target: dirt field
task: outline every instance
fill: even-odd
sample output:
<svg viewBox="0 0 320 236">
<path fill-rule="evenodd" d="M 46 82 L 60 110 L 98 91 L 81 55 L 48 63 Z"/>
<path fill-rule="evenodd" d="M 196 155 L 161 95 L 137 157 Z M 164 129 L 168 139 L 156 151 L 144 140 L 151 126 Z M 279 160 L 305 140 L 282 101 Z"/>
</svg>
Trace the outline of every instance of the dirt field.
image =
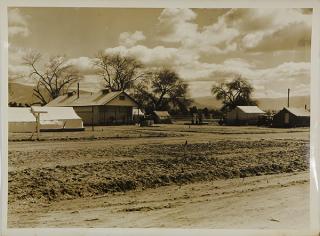
<svg viewBox="0 0 320 236">
<path fill-rule="evenodd" d="M 251 127 L 189 126 L 176 124 L 144 128 L 135 126 L 97 127 L 92 131 L 73 133 L 44 133 L 41 137 L 41 141 L 28 141 L 30 134 L 9 134 L 9 212 L 8 221 L 9 227 L 173 227 L 248 228 L 295 228 L 308 227 L 309 203 L 309 178 L 308 174 L 309 158 L 309 129 L 278 129 Z"/>
</svg>

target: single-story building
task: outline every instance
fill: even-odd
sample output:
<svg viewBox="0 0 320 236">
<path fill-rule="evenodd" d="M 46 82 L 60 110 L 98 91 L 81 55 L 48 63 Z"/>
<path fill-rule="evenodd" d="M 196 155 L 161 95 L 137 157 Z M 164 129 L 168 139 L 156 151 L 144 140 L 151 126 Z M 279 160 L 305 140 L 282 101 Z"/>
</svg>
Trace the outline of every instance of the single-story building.
<svg viewBox="0 0 320 236">
<path fill-rule="evenodd" d="M 256 125 L 258 124 L 259 116 L 261 116 L 265 114 L 266 113 L 259 108 L 260 107 L 254 106 L 237 106 L 237 107 L 227 113 L 225 117 L 224 123 L 228 125 Z"/>
<path fill-rule="evenodd" d="M 31 113 L 31 109 L 27 107 L 9 107 L 8 110 L 8 131 L 12 133 L 31 133 L 36 131 L 36 129 L 37 125 L 35 116 Z"/>
<path fill-rule="evenodd" d="M 159 124 L 171 124 L 172 122 L 171 115 L 167 112 L 169 111 L 154 111 L 152 115 L 153 115 L 154 123 Z"/>
<path fill-rule="evenodd" d="M 81 94 L 77 93 L 70 92 L 67 94 L 58 97 L 50 102 L 45 106 L 50 107 L 72 107 L 78 115 L 82 118 L 84 125 L 106 125 L 127 124 L 131 124 L 133 121 L 133 108 L 138 106 L 137 102 L 130 96 L 126 92 L 122 91 L 110 92 L 107 88 L 96 93 Z"/>
<path fill-rule="evenodd" d="M 61 130 L 70 131 L 79 131 L 84 130 L 83 123 L 82 119 L 77 115 L 72 107 L 46 107 L 32 106 L 31 111 L 35 113 L 40 112 L 40 130 L 43 131 L 63 131 Z"/>
<path fill-rule="evenodd" d="M 281 127 L 285 128 L 294 127 L 305 127 L 310 126 L 310 113 L 308 110 L 300 108 L 291 108 L 285 107 L 273 116 L 272 126 L 275 127 Z"/>
</svg>

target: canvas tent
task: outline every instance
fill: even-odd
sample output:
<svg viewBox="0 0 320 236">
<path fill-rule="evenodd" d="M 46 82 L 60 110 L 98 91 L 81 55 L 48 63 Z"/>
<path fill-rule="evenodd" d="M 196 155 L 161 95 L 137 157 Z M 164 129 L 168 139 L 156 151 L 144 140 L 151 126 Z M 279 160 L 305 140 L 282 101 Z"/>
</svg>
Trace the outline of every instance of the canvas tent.
<svg viewBox="0 0 320 236">
<path fill-rule="evenodd" d="M 273 128 L 274 127 L 282 127 L 286 128 L 293 127 L 305 127 L 310 126 L 310 113 L 309 111 L 305 109 L 284 107 L 281 111 L 274 115 L 272 123 Z"/>
<path fill-rule="evenodd" d="M 144 115 L 145 115 L 143 111 L 142 113 L 142 110 L 138 108 L 133 108 L 132 112 L 133 116 L 133 121 L 137 123 L 141 121 L 142 118 L 143 120 Z"/>
<path fill-rule="evenodd" d="M 137 108 L 133 108 L 133 115 L 136 116 L 144 116 L 144 113 L 141 109 Z"/>
<path fill-rule="evenodd" d="M 33 106 L 32 111 L 36 113 L 39 112 L 44 112 L 40 114 L 40 130 L 43 131 L 50 131 L 67 130 L 74 131 L 79 130 L 83 130 L 83 124 L 82 120 L 75 112 L 72 107 L 39 107 Z"/>
<path fill-rule="evenodd" d="M 225 118 L 225 122 L 226 124 L 235 125 L 242 125 L 240 124 L 249 125 L 256 125 L 258 122 L 259 117 L 265 114 L 266 113 L 259 108 L 260 107 L 254 106 L 237 106 L 237 107 L 227 113 Z"/>
<path fill-rule="evenodd" d="M 8 110 L 8 126 L 9 132 L 16 133 L 31 133 L 36 131 L 36 120 L 34 116 L 31 112 L 30 108 L 18 107 L 9 107 Z"/>
</svg>

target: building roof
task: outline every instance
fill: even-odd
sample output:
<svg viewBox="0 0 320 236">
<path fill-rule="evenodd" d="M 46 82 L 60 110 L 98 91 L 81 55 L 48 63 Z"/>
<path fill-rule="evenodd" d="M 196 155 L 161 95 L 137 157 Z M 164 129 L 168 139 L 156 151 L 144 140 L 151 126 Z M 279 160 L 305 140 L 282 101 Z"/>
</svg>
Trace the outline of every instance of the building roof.
<svg viewBox="0 0 320 236">
<path fill-rule="evenodd" d="M 288 111 L 294 115 L 298 117 L 310 117 L 310 112 L 307 110 L 300 108 L 292 108 L 284 107 L 284 109 Z"/>
<path fill-rule="evenodd" d="M 46 113 L 41 113 L 40 118 L 41 121 L 63 120 L 81 120 L 81 119 L 76 113 L 72 107 L 47 107 L 33 106 L 32 109 L 33 111 L 38 112 L 44 112 Z"/>
<path fill-rule="evenodd" d="M 126 93 L 122 91 L 120 91 L 105 93 L 103 91 L 99 91 L 99 92 L 91 94 L 81 94 L 79 98 L 78 97 L 76 93 L 70 96 L 66 95 L 63 95 L 58 97 L 47 104 L 46 106 L 53 107 L 72 107 L 91 106 L 106 105 L 121 94 L 124 94 L 136 103 L 133 98 L 132 98 Z"/>
<path fill-rule="evenodd" d="M 159 117 L 170 117 L 170 113 L 169 115 L 168 111 L 154 111 L 154 114 L 158 116 Z"/>
<path fill-rule="evenodd" d="M 36 120 L 33 114 L 31 113 L 30 108 L 26 107 L 9 107 L 8 110 L 8 122 L 35 122 Z"/>
<path fill-rule="evenodd" d="M 259 108 L 260 107 L 254 106 L 237 106 L 237 108 L 238 108 L 245 113 L 257 114 L 266 113 Z"/>
</svg>

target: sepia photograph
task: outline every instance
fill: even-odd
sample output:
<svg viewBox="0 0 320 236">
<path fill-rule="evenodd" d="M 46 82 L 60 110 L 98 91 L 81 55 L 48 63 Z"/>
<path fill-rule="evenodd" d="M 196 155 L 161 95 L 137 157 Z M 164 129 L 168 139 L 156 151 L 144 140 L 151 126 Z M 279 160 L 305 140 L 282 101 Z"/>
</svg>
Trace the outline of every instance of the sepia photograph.
<svg viewBox="0 0 320 236">
<path fill-rule="evenodd" d="M 7 228 L 174 228 L 203 229 L 310 229 L 310 96 L 312 8 L 137 8 L 87 7 L 8 7 L 8 195 Z"/>
</svg>

